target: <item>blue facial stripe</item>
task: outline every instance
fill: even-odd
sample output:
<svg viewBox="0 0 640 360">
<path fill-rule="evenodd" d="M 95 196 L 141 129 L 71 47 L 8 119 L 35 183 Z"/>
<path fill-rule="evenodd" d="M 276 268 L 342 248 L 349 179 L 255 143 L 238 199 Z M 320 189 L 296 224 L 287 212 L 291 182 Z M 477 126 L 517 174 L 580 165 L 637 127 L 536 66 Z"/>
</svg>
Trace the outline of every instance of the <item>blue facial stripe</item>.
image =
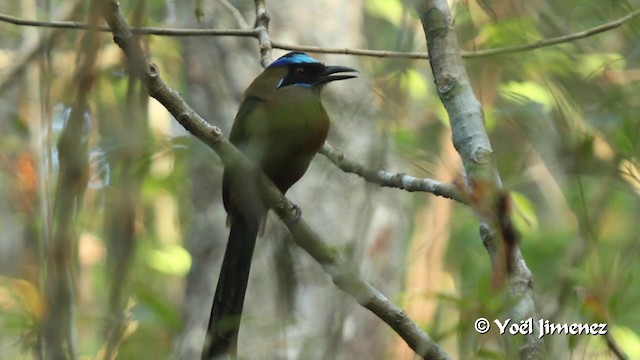
<svg viewBox="0 0 640 360">
<path fill-rule="evenodd" d="M 320 63 L 319 61 L 303 53 L 295 53 L 288 56 L 286 55 L 278 59 L 268 66 L 269 68 L 273 67 L 284 66 L 295 64 L 316 63 Z"/>
</svg>

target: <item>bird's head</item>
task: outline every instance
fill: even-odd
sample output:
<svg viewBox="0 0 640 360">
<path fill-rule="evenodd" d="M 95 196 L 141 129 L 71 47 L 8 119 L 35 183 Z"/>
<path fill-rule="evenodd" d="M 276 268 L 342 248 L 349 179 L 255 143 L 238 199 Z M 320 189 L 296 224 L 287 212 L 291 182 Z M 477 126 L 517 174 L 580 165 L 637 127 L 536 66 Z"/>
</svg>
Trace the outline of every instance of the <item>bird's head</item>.
<svg viewBox="0 0 640 360">
<path fill-rule="evenodd" d="M 267 69 L 286 68 L 288 73 L 279 81 L 276 87 L 278 89 L 289 86 L 296 86 L 312 88 L 313 87 L 320 87 L 332 81 L 354 78 L 357 76 L 350 74 L 343 74 L 347 72 L 355 72 L 358 70 L 343 66 L 328 66 L 302 52 L 290 52 L 270 64 Z"/>
</svg>

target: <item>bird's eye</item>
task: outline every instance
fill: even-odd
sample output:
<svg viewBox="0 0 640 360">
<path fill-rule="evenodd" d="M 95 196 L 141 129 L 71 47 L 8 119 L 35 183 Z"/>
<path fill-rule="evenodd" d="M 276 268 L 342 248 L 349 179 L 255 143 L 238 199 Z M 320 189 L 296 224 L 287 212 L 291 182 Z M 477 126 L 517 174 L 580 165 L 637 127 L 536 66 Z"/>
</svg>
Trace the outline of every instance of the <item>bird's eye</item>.
<svg viewBox="0 0 640 360">
<path fill-rule="evenodd" d="M 295 76 L 300 78 L 305 76 L 306 74 L 306 72 L 304 68 L 300 67 L 296 68 L 295 67 L 294 72 L 293 70 Z"/>
</svg>

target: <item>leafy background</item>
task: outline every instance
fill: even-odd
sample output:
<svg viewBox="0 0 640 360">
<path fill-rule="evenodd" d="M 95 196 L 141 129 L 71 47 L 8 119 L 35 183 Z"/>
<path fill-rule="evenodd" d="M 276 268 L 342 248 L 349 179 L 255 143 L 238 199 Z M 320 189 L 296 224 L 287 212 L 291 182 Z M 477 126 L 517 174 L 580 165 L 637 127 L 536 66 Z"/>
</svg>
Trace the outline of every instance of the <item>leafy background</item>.
<svg viewBox="0 0 640 360">
<path fill-rule="evenodd" d="M 47 243 L 56 229 L 55 210 L 73 213 L 73 326 L 79 358 L 103 358 L 107 349 L 117 349 L 117 358 L 190 357 L 185 342 L 209 315 L 203 308 L 214 285 L 226 240 L 225 217 L 219 198 L 222 165 L 217 157 L 189 135 L 130 77 L 121 53 L 108 34 L 99 35 L 88 89 L 78 82 L 78 65 L 88 45 L 82 41 L 83 31 L 25 27 L 0 23 L 0 230 L 0 358 L 32 358 L 40 342 L 39 328 L 46 309 Z M 640 212 L 639 36 L 640 24 L 635 17 L 623 25 L 600 34 L 552 46 L 488 57 L 468 57 L 465 65 L 485 112 L 486 123 L 505 188 L 512 192 L 515 221 L 522 236 L 521 251 L 533 273 L 538 315 L 553 322 L 607 322 L 612 339 L 633 359 L 640 354 L 640 311 L 638 216 Z M 476 317 L 504 318 L 502 298 L 490 291 L 491 264 L 479 237 L 477 219 L 469 208 L 428 194 L 382 189 L 342 172 L 319 155 L 306 178 L 289 193 L 315 228 L 347 256 L 365 277 L 401 306 L 455 358 L 508 358 L 503 338 L 494 332 L 480 336 L 471 328 Z M 378 320 L 338 291 L 315 263 L 286 238 L 285 231 L 274 218 L 256 252 L 240 346 L 245 358 L 412 358 L 412 353 Z M 358 67 L 361 78 L 328 87 L 324 98 L 333 120 L 330 141 L 351 158 L 372 167 L 446 181 L 460 180 L 460 161 L 451 144 L 447 117 L 435 91 L 429 65 L 423 60 L 313 54 L 325 62 Z M 294 44 L 410 51 L 425 51 L 424 36 L 411 4 L 398 0 L 298 2 L 293 0 L 269 3 L 272 38 Z M 257 46 L 252 38 L 142 36 L 164 79 L 209 121 L 228 131 L 244 88 L 260 71 Z M 466 52 L 524 44 L 577 32 L 607 23 L 640 9 L 638 1 L 498 1 L 452 2 L 460 46 Z M 254 3 L 249 1 L 224 1 L 197 2 L 203 16 L 197 20 L 192 3 L 139 0 L 122 3 L 122 11 L 134 25 L 187 28 L 237 28 L 253 21 Z M 70 209 L 54 208 L 60 164 L 56 145 L 80 92 L 89 98 L 81 135 L 89 163 L 86 192 Z M 34 1 L 0 3 L 0 12 L 22 18 L 87 20 L 88 6 L 77 1 Z M 554 336 L 545 340 L 551 358 L 612 358 L 603 337 Z M 126 314 L 122 336 L 107 342 L 115 309 L 120 300 Z"/>
</svg>

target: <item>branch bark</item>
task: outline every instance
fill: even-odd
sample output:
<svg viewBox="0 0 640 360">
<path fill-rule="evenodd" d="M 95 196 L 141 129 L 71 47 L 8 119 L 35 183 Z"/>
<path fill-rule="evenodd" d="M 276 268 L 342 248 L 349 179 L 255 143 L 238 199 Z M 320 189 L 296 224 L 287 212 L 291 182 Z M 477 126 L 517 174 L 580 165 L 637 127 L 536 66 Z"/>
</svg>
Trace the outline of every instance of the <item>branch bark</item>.
<svg viewBox="0 0 640 360">
<path fill-rule="evenodd" d="M 463 203 L 467 203 L 465 197 L 454 184 L 445 183 L 427 178 L 420 178 L 402 173 L 393 173 L 383 170 L 376 170 L 368 168 L 348 158 L 341 152 L 326 142 L 320 152 L 326 157 L 335 165 L 346 173 L 352 173 L 357 175 L 369 182 L 385 187 L 391 187 L 405 190 L 411 192 L 427 192 Z"/>
<path fill-rule="evenodd" d="M 479 183 L 490 184 L 497 189 L 501 189 L 501 182 L 484 123 L 483 111 L 472 90 L 458 45 L 454 28 L 454 21 L 446 0 L 428 0 L 415 4 L 426 35 L 428 51 L 431 56 L 430 62 L 438 93 L 449 115 L 453 134 L 452 139 L 454 146 L 461 156 L 469 184 Z M 533 277 L 517 247 L 511 256 L 513 267 L 508 284 L 509 295 L 511 299 L 510 316 L 513 322 L 537 317 L 533 293 Z M 481 216 L 480 234 L 494 265 L 502 259 L 499 232 L 493 225 L 494 221 L 489 221 Z M 536 359 L 543 358 L 545 353 L 544 342 L 536 336 L 537 330 L 531 335 L 525 336 L 519 350 L 521 359 Z"/>
</svg>

